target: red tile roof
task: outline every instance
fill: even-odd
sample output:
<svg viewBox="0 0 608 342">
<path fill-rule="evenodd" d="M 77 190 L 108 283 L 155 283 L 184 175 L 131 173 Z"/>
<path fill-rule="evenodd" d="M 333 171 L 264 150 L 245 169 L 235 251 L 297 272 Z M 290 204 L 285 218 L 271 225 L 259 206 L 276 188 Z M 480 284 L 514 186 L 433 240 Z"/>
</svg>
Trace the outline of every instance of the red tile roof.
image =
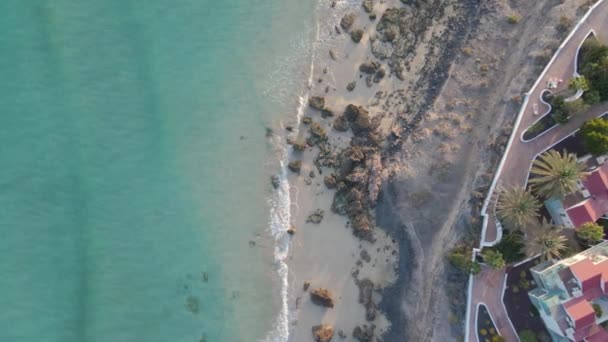
<svg viewBox="0 0 608 342">
<path fill-rule="evenodd" d="M 591 195 L 591 197 L 576 205 L 565 210 L 576 228 L 587 222 L 595 222 L 602 216 L 608 212 L 608 162 L 605 162 L 588 176 L 583 182 L 584 187 L 588 190 Z"/>
<path fill-rule="evenodd" d="M 580 282 L 583 283 L 598 275 L 599 273 L 597 267 L 593 264 L 592 260 L 588 258 L 585 258 L 569 266 L 571 272 L 575 275 Z"/>
<path fill-rule="evenodd" d="M 577 331 L 582 328 L 586 327 L 595 322 L 595 313 L 592 307 L 587 300 L 581 297 L 577 297 L 579 298 L 574 298 L 565 303 L 564 302 L 564 307 L 569 316 L 571 317 L 574 322 L 575 328 Z M 587 336 L 586 334 L 582 336 Z"/>
<path fill-rule="evenodd" d="M 585 337 L 584 341 L 589 342 L 604 342 L 608 341 L 608 333 L 603 327 L 595 325 L 589 332 L 587 336 L 588 337 Z"/>
</svg>

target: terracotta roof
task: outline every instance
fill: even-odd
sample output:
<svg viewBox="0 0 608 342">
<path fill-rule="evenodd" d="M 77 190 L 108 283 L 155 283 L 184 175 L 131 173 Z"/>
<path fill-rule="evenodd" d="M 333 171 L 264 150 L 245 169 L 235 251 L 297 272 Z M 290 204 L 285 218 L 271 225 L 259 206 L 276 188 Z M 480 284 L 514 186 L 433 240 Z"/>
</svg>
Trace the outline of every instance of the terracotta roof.
<svg viewBox="0 0 608 342">
<path fill-rule="evenodd" d="M 583 201 L 565 210 L 576 228 L 587 222 L 595 222 L 602 216 L 608 212 L 608 163 L 605 162 L 588 176 L 583 182 L 584 187 L 588 190 L 591 196 Z"/>
<path fill-rule="evenodd" d="M 595 322 L 595 313 L 592 307 L 587 300 L 581 297 L 577 297 L 579 298 L 574 298 L 565 303 L 564 302 L 564 307 L 569 316 L 571 317 L 574 322 L 575 327 L 577 331 Z M 588 336 L 586 334 L 582 336 Z"/>
<path fill-rule="evenodd" d="M 584 340 L 584 341 L 589 342 L 604 342 L 608 341 L 608 333 L 603 327 L 596 325 L 594 325 L 590 330 Z"/>
<path fill-rule="evenodd" d="M 600 273 L 596 267 L 593 263 L 591 259 L 585 258 L 569 266 L 571 272 L 576 276 L 581 283 L 582 283 L 596 276 Z"/>
</svg>

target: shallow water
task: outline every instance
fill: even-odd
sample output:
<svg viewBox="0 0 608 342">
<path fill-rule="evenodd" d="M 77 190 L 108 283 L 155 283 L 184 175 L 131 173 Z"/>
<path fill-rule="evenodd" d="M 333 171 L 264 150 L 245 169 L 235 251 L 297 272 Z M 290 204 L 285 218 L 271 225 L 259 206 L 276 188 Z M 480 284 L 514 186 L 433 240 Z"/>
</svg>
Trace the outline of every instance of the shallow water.
<svg viewBox="0 0 608 342">
<path fill-rule="evenodd" d="M 0 341 L 200 341 L 250 341 L 263 339 L 274 327 L 281 304 L 277 268 L 274 259 L 274 241 L 269 232 L 269 173 L 278 171 L 278 151 L 264 135 L 266 126 L 276 126 L 276 120 L 294 118 L 298 99 L 307 78 L 315 5 L 305 1 L 230 1 L 158 0 L 145 3 L 129 1 L 77 2 L 65 1 L 5 1 L 0 4 L 0 29 L 7 34 L 1 35 L 0 124 L 0 302 Z"/>
</svg>

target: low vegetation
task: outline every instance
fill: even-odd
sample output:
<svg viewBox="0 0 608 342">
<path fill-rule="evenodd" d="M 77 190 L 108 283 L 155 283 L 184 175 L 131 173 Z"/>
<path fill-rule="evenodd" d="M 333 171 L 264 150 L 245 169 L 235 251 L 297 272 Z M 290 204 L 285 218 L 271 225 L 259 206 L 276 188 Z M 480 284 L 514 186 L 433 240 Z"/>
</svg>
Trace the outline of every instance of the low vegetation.
<svg viewBox="0 0 608 342">
<path fill-rule="evenodd" d="M 608 119 L 597 118 L 585 122 L 581 128 L 580 133 L 587 151 L 594 155 L 602 155 L 608 153 Z"/>
<path fill-rule="evenodd" d="M 604 232 L 603 227 L 593 222 L 587 222 L 577 229 L 576 234 L 578 238 L 582 240 L 585 244 L 589 245 L 593 245 L 601 241 L 604 236 Z"/>
<path fill-rule="evenodd" d="M 460 244 L 450 251 L 448 255 L 448 260 L 453 266 L 466 273 L 476 274 L 480 272 L 481 268 L 478 262 L 472 260 L 472 248 L 464 244 Z"/>
<path fill-rule="evenodd" d="M 579 71 L 585 78 L 588 84 L 588 91 L 596 91 L 602 101 L 608 100 L 608 46 L 600 44 L 596 39 L 590 39 L 584 43 L 581 49 L 581 58 L 579 66 Z"/>
<path fill-rule="evenodd" d="M 489 266 L 495 269 L 500 269 L 505 267 L 506 265 L 505 261 L 503 257 L 502 253 L 493 249 L 484 249 L 481 254 L 483 258 L 484 263 L 485 263 Z"/>
</svg>

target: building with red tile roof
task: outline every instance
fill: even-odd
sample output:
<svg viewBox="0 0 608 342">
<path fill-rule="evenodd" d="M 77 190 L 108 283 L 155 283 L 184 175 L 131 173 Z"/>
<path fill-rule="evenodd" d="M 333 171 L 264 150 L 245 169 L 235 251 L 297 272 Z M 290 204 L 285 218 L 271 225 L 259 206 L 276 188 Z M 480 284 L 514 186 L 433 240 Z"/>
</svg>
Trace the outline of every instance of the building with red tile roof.
<svg viewBox="0 0 608 342">
<path fill-rule="evenodd" d="M 537 309 L 554 341 L 608 341 L 608 333 L 600 324 L 608 320 L 608 240 L 567 259 L 559 261 L 549 261 L 541 264 L 531 269 L 537 287 L 528 293 L 532 302 Z M 598 306 L 601 310 L 600 317 L 596 311 Z"/>
<path fill-rule="evenodd" d="M 601 159 L 602 163 L 598 165 L 594 163 L 586 179 L 579 183 L 579 191 L 569 195 L 562 201 L 555 199 L 550 199 L 545 202 L 547 208 L 553 219 L 556 224 L 571 228 L 577 228 L 588 222 L 594 222 L 603 217 L 608 217 L 608 162 Z"/>
</svg>

